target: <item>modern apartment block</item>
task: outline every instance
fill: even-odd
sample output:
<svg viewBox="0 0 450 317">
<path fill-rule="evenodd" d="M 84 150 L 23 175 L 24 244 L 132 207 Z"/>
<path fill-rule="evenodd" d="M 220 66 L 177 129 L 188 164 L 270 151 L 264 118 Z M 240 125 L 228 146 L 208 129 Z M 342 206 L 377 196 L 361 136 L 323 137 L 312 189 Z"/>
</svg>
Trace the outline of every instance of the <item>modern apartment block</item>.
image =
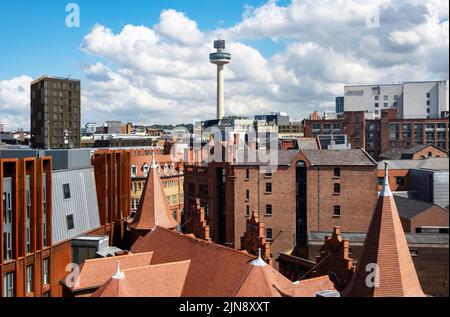
<svg viewBox="0 0 450 317">
<path fill-rule="evenodd" d="M 68 168 L 56 169 L 52 163 L 54 158 L 41 152 L 37 158 L 34 151 L 2 151 L 0 161 L 0 191 L 2 195 L 2 202 L 0 206 L 1 233 L 0 238 L 0 293 L 2 297 L 57 297 L 62 295 L 59 282 L 67 273 L 66 268 L 72 261 L 73 248 L 71 240 L 84 234 L 101 234 L 98 207 L 93 168 L 82 163 L 69 163 Z M 13 155 L 17 158 L 4 158 Z"/>
<path fill-rule="evenodd" d="M 185 194 L 186 232 L 191 233 L 196 232 L 195 223 L 188 221 L 193 217 L 192 213 L 198 202 L 204 209 L 211 238 L 214 242 L 240 248 L 241 238 L 246 230 L 246 221 L 256 209 L 266 228 L 266 238 L 270 243 L 270 249 L 274 258 L 281 252 L 297 248 L 300 254 L 307 258 L 308 248 L 307 234 L 311 231 L 330 231 L 335 226 L 342 225 L 350 232 L 366 232 L 377 198 L 377 165 L 369 155 L 362 150 L 279 150 L 277 166 L 271 167 L 259 162 L 247 162 L 196 164 L 185 164 Z"/>
<path fill-rule="evenodd" d="M 44 76 L 37 79 L 31 83 L 31 121 L 32 147 L 42 149 L 67 149 L 80 147 L 81 104 L 80 93 L 80 81 L 72 79 Z"/>
<path fill-rule="evenodd" d="M 443 112 L 449 112 L 449 91 L 448 80 L 440 81 L 408 82 L 400 84 L 372 85 L 358 85 L 345 87 L 345 92 L 343 112 L 348 112 L 361 111 L 373 113 L 377 119 L 381 118 L 381 110 L 386 109 L 397 109 L 399 118 L 406 119 L 416 119 L 439 118 Z"/>
<path fill-rule="evenodd" d="M 398 118 L 396 109 L 382 109 L 380 119 L 375 119 L 364 111 L 352 112 L 346 112 L 332 119 L 304 120 L 304 125 L 305 137 L 316 137 L 320 135 L 330 135 L 343 134 L 347 135 L 349 142 L 354 149 L 363 148 L 372 156 L 377 159 L 380 154 L 393 148 L 410 148 L 420 145 L 431 144 L 447 152 L 449 149 L 449 129 L 448 118 L 431 118 L 429 119 L 417 118 L 402 119 Z"/>
</svg>

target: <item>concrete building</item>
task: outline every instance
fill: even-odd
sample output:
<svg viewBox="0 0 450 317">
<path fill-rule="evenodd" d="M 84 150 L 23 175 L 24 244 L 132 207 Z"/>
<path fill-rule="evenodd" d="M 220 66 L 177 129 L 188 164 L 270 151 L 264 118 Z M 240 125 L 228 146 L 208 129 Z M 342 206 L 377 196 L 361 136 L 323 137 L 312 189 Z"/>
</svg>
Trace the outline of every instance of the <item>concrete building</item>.
<svg viewBox="0 0 450 317">
<path fill-rule="evenodd" d="M 5 131 L 6 133 L 6 125 L 5 123 L 0 121 L 0 134 L 4 133 Z"/>
<path fill-rule="evenodd" d="M 55 77 L 44 76 L 37 79 L 31 83 L 31 141 L 33 148 L 50 149 L 80 148 L 81 128 L 80 130 L 81 119 L 80 81 L 72 79 Z"/>
<path fill-rule="evenodd" d="M 440 118 L 442 113 L 449 111 L 449 91 L 448 80 L 440 81 L 408 82 L 400 84 L 370 85 L 363 85 L 345 86 L 344 111 L 361 111 L 373 113 L 377 119 L 381 118 L 381 109 L 397 109 L 398 113 L 398 118 L 405 119 L 415 119 Z"/>
</svg>

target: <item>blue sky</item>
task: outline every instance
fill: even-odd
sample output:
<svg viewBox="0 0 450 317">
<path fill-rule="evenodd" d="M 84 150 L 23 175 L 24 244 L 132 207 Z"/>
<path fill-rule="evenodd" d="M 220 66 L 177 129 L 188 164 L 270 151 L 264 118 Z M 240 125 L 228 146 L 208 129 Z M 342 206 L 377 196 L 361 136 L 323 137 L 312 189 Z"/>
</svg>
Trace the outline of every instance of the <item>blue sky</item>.
<svg viewBox="0 0 450 317">
<path fill-rule="evenodd" d="M 114 31 L 119 31 L 127 24 L 152 26 L 158 22 L 161 10 L 170 8 L 186 13 L 189 17 L 197 22 L 201 30 L 209 30 L 221 27 L 230 27 L 241 19 L 245 6 L 257 6 L 265 2 L 261 0 L 195 0 L 191 1 L 181 0 L 166 0 L 162 1 L 136 0 L 131 1 L 117 0 L 80 0 L 74 1 L 80 6 L 81 20 L 80 28 L 67 28 L 65 24 L 66 13 L 65 6 L 73 1 L 62 0 L 44 0 L 40 1 L 20 0 L 0 1 L 0 38 L 3 43 L 9 43 L 0 49 L 0 79 L 7 79 L 25 73 L 33 77 L 37 77 L 43 74 L 71 75 L 79 78 L 84 77 L 81 68 L 87 63 L 94 60 L 79 50 L 84 37 L 96 23 L 108 26 Z M 271 40 L 263 39 L 247 42 L 261 49 L 263 54 L 270 55 L 279 50 Z M 280 1 L 280 6 L 290 1 Z"/>
<path fill-rule="evenodd" d="M 126 1 L 102 0 L 76 0 L 81 12 L 81 28 L 69 28 L 65 26 L 67 0 L 1 0 L 0 5 L 0 122 L 6 123 L 9 129 L 29 128 L 29 83 L 41 75 L 71 76 L 82 80 L 82 123 L 115 120 L 143 124 L 191 122 L 215 117 L 216 90 L 215 69 L 207 58 L 212 49 L 212 40 L 220 36 L 227 41 L 227 49 L 234 56 L 225 73 L 225 114 L 250 116 L 273 111 L 283 111 L 300 121 L 314 111 L 325 112 L 334 110 L 336 96 L 342 96 L 345 84 L 376 84 L 420 80 L 448 80 L 449 58 L 448 0 L 338 0 L 130 0 Z M 374 24 L 367 21 L 380 21 Z"/>
</svg>

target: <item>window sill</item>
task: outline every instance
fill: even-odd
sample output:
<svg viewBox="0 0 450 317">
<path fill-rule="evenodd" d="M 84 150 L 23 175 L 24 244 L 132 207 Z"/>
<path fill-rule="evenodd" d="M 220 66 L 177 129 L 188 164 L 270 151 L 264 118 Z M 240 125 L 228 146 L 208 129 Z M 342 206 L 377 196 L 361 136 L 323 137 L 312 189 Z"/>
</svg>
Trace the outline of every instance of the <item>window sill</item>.
<svg viewBox="0 0 450 317">
<path fill-rule="evenodd" d="M 333 215 L 332 218 L 335 219 L 340 219 L 341 217 L 342 216 Z"/>
<path fill-rule="evenodd" d="M 266 192 L 263 194 L 268 195 L 272 195 L 274 193 L 270 192 Z"/>
<path fill-rule="evenodd" d="M 342 195 L 339 193 L 333 193 L 333 196 L 337 196 L 335 197 L 340 196 Z"/>
<path fill-rule="evenodd" d="M 270 218 L 274 217 L 273 216 L 272 214 L 266 214 L 265 217 Z"/>
</svg>

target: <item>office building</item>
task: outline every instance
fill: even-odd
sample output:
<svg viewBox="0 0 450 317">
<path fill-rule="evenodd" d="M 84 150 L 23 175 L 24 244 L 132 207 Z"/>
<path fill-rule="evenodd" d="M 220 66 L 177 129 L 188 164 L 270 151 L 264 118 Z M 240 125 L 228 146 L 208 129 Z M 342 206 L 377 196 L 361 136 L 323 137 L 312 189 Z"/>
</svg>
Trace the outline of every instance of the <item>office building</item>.
<svg viewBox="0 0 450 317">
<path fill-rule="evenodd" d="M 61 149 L 80 148 L 81 128 L 80 130 L 81 119 L 80 81 L 72 79 L 55 77 L 44 76 L 37 79 L 31 83 L 31 139 L 33 148 L 46 149 Z"/>
<path fill-rule="evenodd" d="M 369 85 L 357 85 L 345 87 L 344 110 L 335 112 L 350 112 L 361 111 L 373 113 L 378 120 L 381 116 L 381 110 L 386 109 L 397 109 L 399 119 L 415 119 L 440 118 L 442 113 L 449 111 L 449 91 L 448 80 L 442 81 L 407 82 L 399 84 Z"/>
</svg>

